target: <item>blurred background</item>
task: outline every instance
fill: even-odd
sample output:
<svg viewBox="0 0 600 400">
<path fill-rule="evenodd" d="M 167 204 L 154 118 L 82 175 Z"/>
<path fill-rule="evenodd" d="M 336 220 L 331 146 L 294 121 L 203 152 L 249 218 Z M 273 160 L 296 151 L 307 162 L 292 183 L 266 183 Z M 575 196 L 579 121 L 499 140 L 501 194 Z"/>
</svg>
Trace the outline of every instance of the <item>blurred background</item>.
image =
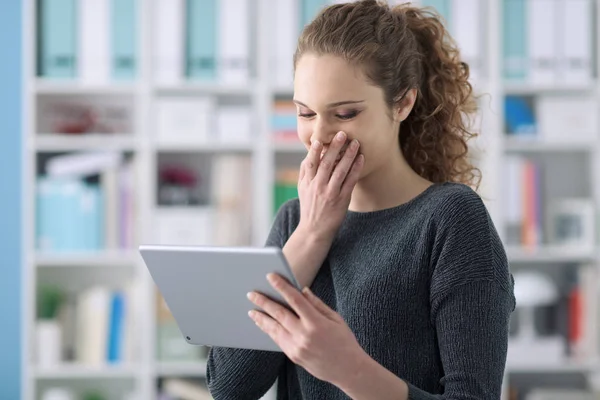
<svg viewBox="0 0 600 400">
<path fill-rule="evenodd" d="M 329 0 L 1 0 L 0 5 L 0 105 L 3 124 L 0 136 L 0 216 L 0 291 L 2 316 L 0 370 L 0 398 L 10 400 L 197 400 L 210 398 L 205 386 L 206 348 L 187 345 L 135 249 L 139 243 L 238 245 L 263 245 L 278 206 L 296 195 L 297 170 L 305 151 L 297 140 L 292 88 L 292 57 L 299 32 Z M 437 9 L 468 63 L 481 108 L 472 128 L 482 134 L 471 144 L 472 158 L 484 175 L 479 190 L 505 244 L 515 279 L 518 307 L 512 319 L 503 399 L 536 400 L 600 400 L 599 218 L 600 182 L 600 83 L 598 79 L 600 0 L 420 0 L 413 3 Z M 275 399 L 273 390 L 264 398 Z"/>
</svg>

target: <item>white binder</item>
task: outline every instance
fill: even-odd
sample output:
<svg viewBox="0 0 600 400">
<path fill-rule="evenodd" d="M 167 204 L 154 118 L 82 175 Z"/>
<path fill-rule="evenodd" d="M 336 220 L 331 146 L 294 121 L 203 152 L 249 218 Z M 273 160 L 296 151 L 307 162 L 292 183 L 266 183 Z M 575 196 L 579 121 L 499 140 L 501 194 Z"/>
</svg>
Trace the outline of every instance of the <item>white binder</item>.
<svg viewBox="0 0 600 400">
<path fill-rule="evenodd" d="M 220 81 L 224 83 L 246 83 L 249 79 L 249 44 L 250 31 L 249 0 L 219 0 L 218 50 L 219 54 L 218 59 L 218 72 Z"/>
<path fill-rule="evenodd" d="M 592 39 L 593 31 L 591 17 L 593 13 L 592 5 L 590 0 L 559 0 L 560 6 L 560 13 L 563 25 L 561 32 L 562 39 L 560 48 L 561 58 L 560 69 L 562 81 L 568 84 L 582 84 L 589 83 L 592 79 Z"/>
<path fill-rule="evenodd" d="M 110 72 L 110 52 L 109 43 L 110 37 L 109 33 L 110 21 L 110 4 L 109 0 L 80 0 L 79 5 L 79 18 L 77 24 L 79 28 L 79 60 L 78 65 L 79 77 L 82 84 L 104 84 L 108 83 Z"/>
<path fill-rule="evenodd" d="M 484 38 L 482 26 L 482 22 L 484 15 L 482 11 L 483 3 L 481 0 L 455 0 L 451 2 L 452 29 L 452 33 L 459 46 L 462 59 L 470 66 L 471 81 L 478 81 L 483 73 L 483 51 L 482 42 Z"/>
<path fill-rule="evenodd" d="M 184 37 L 185 22 L 184 13 L 184 0 L 155 0 L 154 5 L 154 24 L 153 37 L 154 45 L 153 64 L 155 81 L 160 84 L 175 84 L 180 83 L 183 79 L 185 74 L 184 61 L 185 60 L 184 51 L 185 44 Z"/>
<path fill-rule="evenodd" d="M 293 56 L 296 49 L 298 36 L 300 32 L 299 21 L 299 7 L 298 0 L 278 0 L 273 3 L 273 9 L 274 31 L 271 36 L 274 50 L 273 52 L 274 58 L 272 63 L 275 83 L 278 87 L 291 88 L 293 84 Z"/>
<path fill-rule="evenodd" d="M 540 0 L 527 0 L 528 41 L 530 66 L 529 71 L 530 84 L 551 84 L 557 81 L 558 74 L 558 55 L 556 42 L 560 16 L 556 13 L 558 9 L 556 1 Z"/>
</svg>

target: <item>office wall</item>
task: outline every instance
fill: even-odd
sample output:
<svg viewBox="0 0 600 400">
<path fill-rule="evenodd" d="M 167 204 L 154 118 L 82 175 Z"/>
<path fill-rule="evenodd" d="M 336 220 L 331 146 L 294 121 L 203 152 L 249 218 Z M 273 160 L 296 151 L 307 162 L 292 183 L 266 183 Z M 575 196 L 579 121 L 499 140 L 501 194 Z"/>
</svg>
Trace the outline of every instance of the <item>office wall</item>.
<svg viewBox="0 0 600 400">
<path fill-rule="evenodd" d="M 22 99 L 21 88 L 21 12 L 22 2 L 18 0 L 1 0 L 0 5 L 0 50 L 3 54 L 0 58 L 0 328 L 0 399 L 21 399 L 21 361 L 20 357 L 21 345 L 20 294 L 21 260 L 21 148 L 22 141 L 21 128 L 21 103 Z"/>
</svg>

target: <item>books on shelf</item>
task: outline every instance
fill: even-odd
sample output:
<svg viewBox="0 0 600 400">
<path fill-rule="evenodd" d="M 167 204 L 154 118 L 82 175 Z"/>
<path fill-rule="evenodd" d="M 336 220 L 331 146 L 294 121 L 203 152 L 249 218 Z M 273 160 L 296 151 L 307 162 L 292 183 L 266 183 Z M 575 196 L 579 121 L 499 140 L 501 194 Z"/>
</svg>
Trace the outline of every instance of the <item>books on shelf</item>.
<svg viewBox="0 0 600 400">
<path fill-rule="evenodd" d="M 135 315 L 133 308 L 135 291 L 131 288 L 122 289 L 113 289 L 102 286 L 95 286 L 82 290 L 77 296 L 75 310 L 75 361 L 84 365 L 99 365 L 119 363 L 130 363 L 134 361 L 135 326 L 136 322 Z"/>
<path fill-rule="evenodd" d="M 117 287 L 110 287 L 98 284 L 81 288 L 77 292 L 65 291 L 56 316 L 48 322 L 52 322 L 57 326 L 59 334 L 56 340 L 38 341 L 37 360 L 39 366 L 47 369 L 56 368 L 62 365 L 78 365 L 82 367 L 100 367 L 110 365 L 131 365 L 137 357 L 138 347 L 136 336 L 139 320 L 136 315 L 138 284 L 134 281 Z M 42 362 L 41 356 L 50 350 L 45 346 L 58 346 L 55 350 L 59 355 L 52 360 L 52 364 Z M 36 326 L 39 330 L 44 320 L 39 320 Z"/>
<path fill-rule="evenodd" d="M 522 246 L 526 248 L 535 248 L 541 245 L 543 241 L 543 222 L 541 176 L 541 167 L 532 160 L 516 156 L 507 157 L 506 164 L 507 189 L 506 216 L 508 231 L 507 243 Z"/>
<path fill-rule="evenodd" d="M 153 38 L 154 79 L 158 84 L 175 84 L 186 81 L 216 82 L 230 84 L 247 83 L 251 76 L 251 56 L 250 4 L 248 0 L 155 0 L 153 22 L 156 29 Z"/>
<path fill-rule="evenodd" d="M 41 39 L 38 45 L 38 76 L 51 79 L 78 79 L 81 83 L 102 84 L 113 81 L 130 80 L 135 78 L 137 53 L 136 49 L 137 15 L 137 0 L 39 0 L 40 11 L 37 23 Z"/>
<path fill-rule="evenodd" d="M 213 243 L 217 246 L 240 246 L 249 245 L 252 241 L 252 186 L 253 176 L 252 159 L 247 156 L 228 154 L 214 155 L 211 168 L 211 202 L 215 210 L 214 220 Z"/>
<path fill-rule="evenodd" d="M 297 184 L 298 186 L 299 170 L 296 168 L 282 168 L 277 172 L 274 189 L 274 208 L 273 213 L 276 214 L 282 205 L 289 200 L 298 197 L 298 191 Z"/>
<path fill-rule="evenodd" d="M 525 81 L 536 84 L 546 84 L 561 83 L 572 84 L 591 83 L 593 76 L 592 21 L 593 15 L 592 0 L 502 0 L 503 14 L 503 76 L 508 81 Z"/>
<path fill-rule="evenodd" d="M 85 154 L 70 155 L 57 156 L 55 160 L 51 160 L 48 174 L 38 177 L 36 199 L 36 246 L 39 251 L 46 253 L 97 251 L 108 249 L 130 249 L 135 243 L 134 218 L 134 180 L 133 163 L 119 163 L 113 155 L 91 154 L 86 158 Z"/>
<path fill-rule="evenodd" d="M 270 123 L 273 136 L 273 139 L 277 141 L 298 141 L 297 130 L 297 112 L 295 104 L 290 100 L 276 100 L 273 105 L 273 110 Z"/>
<path fill-rule="evenodd" d="M 532 140 L 549 144 L 555 143 L 574 144 L 588 144 L 593 145 L 600 137 L 598 130 L 600 123 L 597 110 L 597 100 L 589 95 L 549 95 L 525 96 L 510 95 L 505 97 L 504 102 L 505 125 L 507 134 L 513 138 L 518 139 Z"/>
</svg>

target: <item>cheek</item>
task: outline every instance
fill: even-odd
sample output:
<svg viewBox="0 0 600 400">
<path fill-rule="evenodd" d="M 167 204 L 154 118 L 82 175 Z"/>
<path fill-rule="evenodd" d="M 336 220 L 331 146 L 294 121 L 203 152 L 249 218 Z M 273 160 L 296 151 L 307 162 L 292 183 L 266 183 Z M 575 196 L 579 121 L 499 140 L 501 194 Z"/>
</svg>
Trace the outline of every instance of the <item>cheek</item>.
<svg viewBox="0 0 600 400">
<path fill-rule="evenodd" d="M 309 147 L 311 143 L 310 142 L 312 131 L 309 124 L 305 122 L 298 121 L 297 126 L 297 131 L 298 137 L 301 143 L 302 143 L 306 146 Z"/>
</svg>

